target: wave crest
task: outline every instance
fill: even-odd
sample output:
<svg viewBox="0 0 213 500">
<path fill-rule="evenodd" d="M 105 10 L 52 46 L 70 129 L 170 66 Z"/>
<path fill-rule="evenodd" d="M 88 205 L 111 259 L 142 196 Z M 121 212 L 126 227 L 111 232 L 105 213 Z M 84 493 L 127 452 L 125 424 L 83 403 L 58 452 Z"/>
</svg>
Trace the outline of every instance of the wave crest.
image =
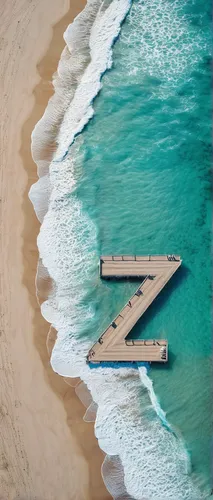
<svg viewBox="0 0 213 500">
<path fill-rule="evenodd" d="M 85 400 L 86 411 L 85 420 L 94 419 L 96 414 L 95 433 L 101 448 L 109 455 L 105 460 L 102 470 L 106 485 L 115 499 L 157 499 L 196 500 L 202 496 L 187 475 L 188 459 L 182 441 L 164 427 L 159 418 L 161 410 L 156 401 L 145 371 L 126 368 L 101 368 L 91 371 L 85 360 L 91 341 L 87 336 L 87 327 L 92 324 L 95 314 L 92 299 L 89 300 L 86 283 L 90 283 L 90 288 L 97 288 L 97 276 L 98 254 L 96 228 L 84 210 L 75 193 L 75 177 L 76 165 L 81 161 L 79 146 L 82 138 L 78 136 L 93 115 L 93 100 L 101 88 L 101 76 L 112 64 L 112 46 L 119 33 L 121 25 L 130 7 L 130 0 L 114 0 L 110 1 L 90 0 L 84 10 L 67 29 L 64 35 L 66 46 L 63 52 L 54 81 L 55 94 L 50 100 L 44 115 L 35 128 L 32 135 L 32 155 L 38 167 L 39 181 L 31 187 L 29 195 L 38 217 L 42 224 L 38 240 L 40 256 L 37 277 L 37 292 L 43 316 L 59 332 L 52 352 L 51 361 L 54 370 L 64 377 L 81 377 L 91 393 L 91 397 Z M 43 300 L 40 281 L 44 277 L 53 281 L 47 300 Z M 85 386 L 77 387 L 76 392 L 81 394 Z M 53 152 L 53 161 L 49 161 Z"/>
</svg>

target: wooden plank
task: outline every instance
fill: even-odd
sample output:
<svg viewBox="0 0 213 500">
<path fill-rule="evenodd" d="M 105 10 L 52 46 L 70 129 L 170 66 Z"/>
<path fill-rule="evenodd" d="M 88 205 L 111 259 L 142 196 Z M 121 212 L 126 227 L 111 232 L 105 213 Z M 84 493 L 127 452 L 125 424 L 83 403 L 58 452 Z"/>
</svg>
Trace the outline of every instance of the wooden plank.
<svg viewBox="0 0 213 500">
<path fill-rule="evenodd" d="M 141 256 L 135 255 L 125 255 L 107 256 L 103 256 L 99 257 L 104 261 L 115 261 L 113 260 L 132 261 L 136 260 L 141 261 L 166 261 L 173 257 L 176 261 L 177 261 L 181 260 L 180 256 L 175 254 L 176 255 L 171 255 L 167 254 L 169 255 L 145 255 Z"/>
<path fill-rule="evenodd" d="M 136 257 L 137 256 L 132 256 L 124 255 L 123 258 L 124 263 L 126 261 L 135 261 Z"/>
<path fill-rule="evenodd" d="M 127 336 L 138 320 L 144 313 L 181 264 L 181 260 L 179 256 L 175 256 L 176 260 L 168 260 L 168 256 L 148 256 L 148 260 L 144 260 L 139 256 L 110 256 L 103 256 L 101 259 L 101 277 L 109 276 L 113 277 L 122 276 L 136 277 L 134 276 L 147 276 L 137 289 L 124 307 L 90 350 L 87 359 L 92 362 L 99 361 L 150 361 L 166 362 L 168 358 L 168 345 L 166 340 L 145 340 L 125 341 Z"/>
<path fill-rule="evenodd" d="M 173 261 L 169 261 L 166 256 L 161 256 L 159 261 L 155 256 L 153 260 L 146 261 L 142 260 L 138 260 L 136 255 L 136 260 L 116 261 L 115 260 L 111 261 L 102 261 L 101 270 L 101 278 L 119 278 L 142 277 L 148 275 L 154 276 L 158 274 L 159 270 L 165 268 L 165 270 L 169 268 L 173 269 L 176 265 L 178 268 L 181 264 L 180 256 L 176 256 L 177 260 Z"/>
</svg>

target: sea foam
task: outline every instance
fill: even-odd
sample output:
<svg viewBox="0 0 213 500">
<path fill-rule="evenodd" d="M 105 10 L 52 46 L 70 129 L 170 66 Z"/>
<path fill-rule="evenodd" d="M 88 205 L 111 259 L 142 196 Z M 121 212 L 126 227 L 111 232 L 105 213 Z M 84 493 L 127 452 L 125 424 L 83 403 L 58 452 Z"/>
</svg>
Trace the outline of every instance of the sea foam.
<svg viewBox="0 0 213 500">
<path fill-rule="evenodd" d="M 80 146 L 83 137 L 80 133 L 94 114 L 92 102 L 101 88 L 101 77 L 112 64 L 112 46 L 119 34 L 122 22 L 130 9 L 130 0 L 115 0 L 109 1 L 91 0 L 83 11 L 67 29 L 64 36 L 66 46 L 62 54 L 54 81 L 55 94 L 50 100 L 43 117 L 34 129 L 32 136 L 32 155 L 38 167 L 39 181 L 31 187 L 29 195 L 39 219 L 42 223 L 38 241 L 40 257 L 37 275 L 37 294 L 40 301 L 42 314 L 58 333 L 51 359 L 53 370 L 65 377 L 80 377 L 84 383 L 77 386 L 76 392 L 86 407 L 85 421 L 95 421 L 95 434 L 102 449 L 107 454 L 102 469 L 105 484 L 115 499 L 159 500 L 163 499 L 196 500 L 203 498 L 189 475 L 190 463 L 182 439 L 171 432 L 164 413 L 154 393 L 152 385 L 145 368 L 134 369 L 125 367 L 117 369 L 103 367 L 91 370 L 85 360 L 92 341 L 87 335 L 88 325 L 95 325 L 95 308 L 88 289 L 98 289 L 98 257 L 97 230 L 75 193 L 76 173 L 82 161 Z M 46 300 L 42 301 L 40 281 L 51 277 L 52 287 Z M 53 159 L 50 164 L 48 153 L 50 143 L 54 152 Z M 97 334 L 94 328 L 94 341 Z"/>
</svg>

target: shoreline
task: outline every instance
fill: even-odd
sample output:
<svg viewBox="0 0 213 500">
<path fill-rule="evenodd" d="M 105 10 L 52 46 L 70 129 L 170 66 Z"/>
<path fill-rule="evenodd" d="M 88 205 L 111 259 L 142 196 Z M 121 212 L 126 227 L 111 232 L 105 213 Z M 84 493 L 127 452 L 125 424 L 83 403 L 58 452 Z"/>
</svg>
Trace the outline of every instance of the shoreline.
<svg viewBox="0 0 213 500">
<path fill-rule="evenodd" d="M 0 487 L 2 498 L 14 499 L 20 496 L 45 500 L 69 500 L 73 498 L 105 500 L 111 498 L 104 485 L 101 475 L 101 467 L 104 456 L 94 435 L 94 425 L 83 421 L 85 409 L 75 393 L 75 389 L 52 370 L 46 345 L 49 325 L 42 317 L 35 293 L 35 278 L 38 256 L 36 238 L 40 226 L 28 196 L 29 188 L 37 178 L 36 167 L 31 157 L 30 138 L 33 128 L 41 117 L 53 92 L 52 76 L 57 67 L 62 50 L 65 44 L 62 36 L 67 26 L 85 5 L 85 0 L 76 2 L 69 9 L 67 0 L 59 8 L 57 2 L 51 6 L 50 15 L 48 3 L 27 8 L 23 0 L 21 9 L 9 5 L 2 26 L 3 31 L 9 26 L 9 53 L 5 48 L 5 65 L 3 64 L 6 93 L 4 97 L 9 100 L 12 93 L 9 120 L 4 125 L 9 146 L 4 165 L 2 188 L 2 205 L 5 223 L 1 226 L 3 262 L 2 284 L 4 291 L 1 332 L 2 338 L 1 362 L 5 375 L 2 379 L 1 415 L 3 419 L 2 437 L 4 441 L 1 445 L 3 452 L 0 462 Z M 6 60 L 10 57 L 12 63 L 7 74 Z M 40 42 L 34 51 L 34 43 L 39 36 Z M 24 30 L 26 30 L 24 40 L 20 39 Z M 12 76 L 15 71 L 15 90 Z M 44 24 L 41 30 L 41 18 Z M 21 33 L 17 36 L 17 28 Z M 17 46 L 13 46 L 17 38 Z"/>
</svg>

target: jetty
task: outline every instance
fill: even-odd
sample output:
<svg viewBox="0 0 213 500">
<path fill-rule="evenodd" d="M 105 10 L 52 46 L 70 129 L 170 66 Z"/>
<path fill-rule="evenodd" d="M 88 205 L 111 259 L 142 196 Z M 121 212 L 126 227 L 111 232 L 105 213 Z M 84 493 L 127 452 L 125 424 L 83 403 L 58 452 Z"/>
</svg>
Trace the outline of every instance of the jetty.
<svg viewBox="0 0 213 500">
<path fill-rule="evenodd" d="M 129 300 L 92 347 L 87 356 L 87 362 L 91 363 L 110 362 L 140 362 L 159 362 L 164 363 L 168 361 L 168 343 L 166 339 L 136 340 L 126 340 L 126 338 L 136 323 L 142 316 L 173 275 L 181 265 L 181 258 L 177 255 L 146 256 L 122 255 L 116 256 L 101 256 L 100 261 L 100 277 L 107 280 L 112 279 L 122 279 L 135 278 L 142 279 L 141 283 Z"/>
</svg>

